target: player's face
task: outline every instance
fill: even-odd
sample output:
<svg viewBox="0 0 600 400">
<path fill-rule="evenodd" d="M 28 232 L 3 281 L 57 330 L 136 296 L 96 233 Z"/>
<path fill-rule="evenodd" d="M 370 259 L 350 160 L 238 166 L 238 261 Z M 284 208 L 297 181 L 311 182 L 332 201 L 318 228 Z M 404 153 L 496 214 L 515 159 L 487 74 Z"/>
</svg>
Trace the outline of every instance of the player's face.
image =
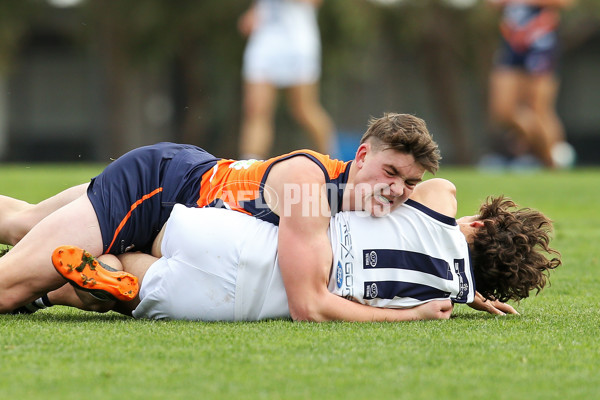
<svg viewBox="0 0 600 400">
<path fill-rule="evenodd" d="M 356 161 L 357 171 L 355 182 L 356 186 L 355 202 L 353 206 L 355 210 L 363 210 L 374 216 L 382 216 L 389 213 L 398 207 L 408 199 L 417 184 L 422 181 L 426 169 L 416 162 L 411 154 L 402 153 L 392 149 L 378 150 L 373 149 L 367 144 L 363 144 L 364 149 L 359 148 Z"/>
</svg>

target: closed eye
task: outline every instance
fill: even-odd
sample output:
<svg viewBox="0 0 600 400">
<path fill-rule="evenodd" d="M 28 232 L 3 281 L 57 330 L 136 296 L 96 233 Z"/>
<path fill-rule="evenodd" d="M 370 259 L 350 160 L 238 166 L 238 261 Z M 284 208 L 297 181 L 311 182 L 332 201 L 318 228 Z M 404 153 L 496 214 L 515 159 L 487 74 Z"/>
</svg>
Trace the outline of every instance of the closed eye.
<svg viewBox="0 0 600 400">
<path fill-rule="evenodd" d="M 386 174 L 387 175 L 391 177 L 396 176 L 399 174 L 397 169 L 394 167 L 390 165 L 386 165 L 388 166 L 385 166 L 384 171 Z"/>
</svg>

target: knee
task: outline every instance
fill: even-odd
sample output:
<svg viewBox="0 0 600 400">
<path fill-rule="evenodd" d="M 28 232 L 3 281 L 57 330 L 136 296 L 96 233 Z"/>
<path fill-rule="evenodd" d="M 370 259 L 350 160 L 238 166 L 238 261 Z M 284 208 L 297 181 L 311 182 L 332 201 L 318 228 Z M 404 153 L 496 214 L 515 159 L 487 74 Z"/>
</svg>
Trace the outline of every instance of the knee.
<svg viewBox="0 0 600 400">
<path fill-rule="evenodd" d="M 505 104 L 492 104 L 490 107 L 490 116 L 493 123 L 500 125 L 504 125 L 508 124 L 513 120 L 515 109 L 509 105 Z"/>
<path fill-rule="evenodd" d="M 13 246 L 15 245 L 32 229 L 35 224 L 30 222 L 29 218 L 25 214 L 21 213 L 16 214 L 5 217 L 0 226 L 0 231 L 5 233 L 3 235 L 5 243 L 3 243 Z"/>
<path fill-rule="evenodd" d="M 531 110 L 537 115 L 542 117 L 546 117 L 547 116 L 555 113 L 554 108 L 552 104 L 546 101 L 542 100 L 537 100 L 539 101 L 532 101 L 530 105 Z"/>
<path fill-rule="evenodd" d="M 294 119 L 301 124 L 305 124 L 309 122 L 309 121 L 313 121 L 320 116 L 321 110 L 319 105 L 304 101 L 302 102 L 298 101 L 290 104 L 290 112 Z"/>
<path fill-rule="evenodd" d="M 0 314 L 8 314 L 12 312 L 23 305 L 27 304 L 27 301 L 23 301 L 14 296 L 7 296 L 7 291 L 3 289 L 0 293 Z"/>
<path fill-rule="evenodd" d="M 249 97 L 244 99 L 243 106 L 243 111 L 244 117 L 249 118 L 270 118 L 274 115 L 275 109 L 275 103 L 269 99 L 264 99 L 260 97 Z"/>
<path fill-rule="evenodd" d="M 310 115 L 310 114 L 305 106 L 301 105 L 297 105 L 295 106 L 290 108 L 290 112 L 293 117 L 298 123 L 303 124 L 309 119 Z"/>
</svg>

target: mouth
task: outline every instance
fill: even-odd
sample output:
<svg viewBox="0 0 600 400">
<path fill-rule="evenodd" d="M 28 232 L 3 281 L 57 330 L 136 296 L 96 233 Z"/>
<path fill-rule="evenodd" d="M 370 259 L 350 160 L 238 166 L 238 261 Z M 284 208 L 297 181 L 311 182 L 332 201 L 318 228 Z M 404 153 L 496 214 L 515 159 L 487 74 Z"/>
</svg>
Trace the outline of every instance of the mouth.
<svg viewBox="0 0 600 400">
<path fill-rule="evenodd" d="M 377 201 L 381 204 L 385 206 L 391 205 L 392 203 L 392 201 L 384 196 L 380 194 L 374 196 Z"/>
</svg>

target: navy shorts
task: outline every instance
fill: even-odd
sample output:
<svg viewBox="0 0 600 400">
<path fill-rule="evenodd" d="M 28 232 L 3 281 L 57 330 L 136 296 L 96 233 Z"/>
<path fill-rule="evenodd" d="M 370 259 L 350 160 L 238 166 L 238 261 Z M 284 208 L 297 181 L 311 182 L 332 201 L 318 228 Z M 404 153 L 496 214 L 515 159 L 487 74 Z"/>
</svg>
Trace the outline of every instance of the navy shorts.
<svg viewBox="0 0 600 400">
<path fill-rule="evenodd" d="M 558 57 L 558 46 L 555 38 L 551 37 L 547 39 L 553 43 L 538 47 L 533 46 L 523 51 L 517 51 L 511 47 L 509 43 L 503 38 L 495 57 L 495 64 L 499 66 L 507 66 L 513 68 L 518 68 L 523 70 L 528 73 L 533 74 L 552 72 L 556 69 Z"/>
<path fill-rule="evenodd" d="M 219 159 L 202 149 L 195 146 L 170 143 L 159 143 L 132 150 L 108 165 L 101 174 L 91 180 L 87 193 L 97 215 L 102 235 L 104 253 L 120 254 L 130 250 L 148 251 L 154 239 L 168 218 L 175 203 L 191 206 L 197 206 L 202 175 L 211 169 Z"/>
</svg>

